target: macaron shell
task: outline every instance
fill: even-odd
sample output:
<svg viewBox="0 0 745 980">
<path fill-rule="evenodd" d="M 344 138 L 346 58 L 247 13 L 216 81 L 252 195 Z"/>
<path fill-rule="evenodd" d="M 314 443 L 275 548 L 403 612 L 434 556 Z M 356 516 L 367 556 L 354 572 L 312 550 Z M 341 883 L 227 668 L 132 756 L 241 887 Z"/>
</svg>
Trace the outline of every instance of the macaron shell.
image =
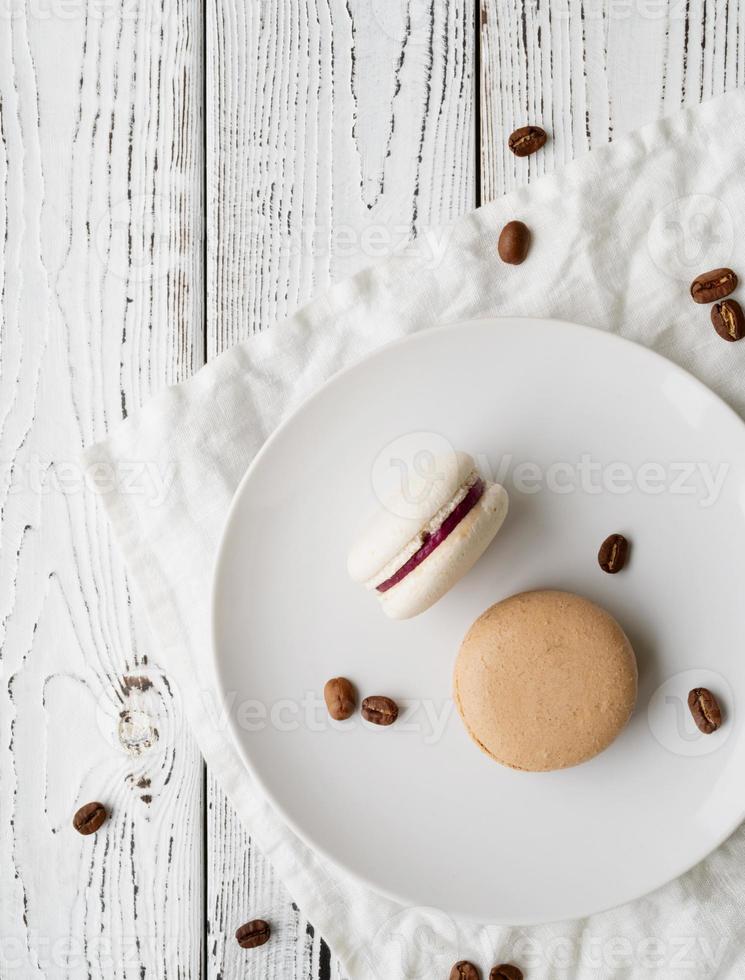
<svg viewBox="0 0 745 980">
<path fill-rule="evenodd" d="M 397 493 L 391 495 L 378 510 L 353 545 L 348 556 L 347 567 L 350 578 L 357 582 L 366 582 L 378 574 L 382 568 L 414 539 L 435 514 L 451 500 L 475 469 L 474 459 L 467 453 L 454 451 L 451 456 L 435 458 L 429 480 L 414 472 L 406 476 Z"/>
<path fill-rule="evenodd" d="M 392 619 L 407 619 L 422 613 L 446 594 L 473 566 L 483 554 L 501 527 L 507 514 L 509 501 L 507 491 L 500 484 L 487 484 L 483 494 L 477 503 L 451 533 L 422 563 L 388 591 L 379 595 L 383 611 Z"/>
<path fill-rule="evenodd" d="M 472 626 L 462 644 L 455 666 L 454 691 L 456 706 L 471 737 L 483 751 L 502 764 L 526 771 L 546 771 L 566 768 L 588 760 L 608 747 L 623 730 L 633 711 L 637 694 L 637 667 L 633 649 L 619 624 L 604 610 L 583 597 L 558 591 L 539 591 L 515 595 L 489 608 Z"/>
</svg>

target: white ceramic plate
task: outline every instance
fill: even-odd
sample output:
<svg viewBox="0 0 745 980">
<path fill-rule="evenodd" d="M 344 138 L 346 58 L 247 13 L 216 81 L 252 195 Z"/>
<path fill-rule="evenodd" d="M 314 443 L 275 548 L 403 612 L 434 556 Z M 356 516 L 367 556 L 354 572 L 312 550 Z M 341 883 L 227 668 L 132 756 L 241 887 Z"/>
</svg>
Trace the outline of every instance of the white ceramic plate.
<svg viewBox="0 0 745 980">
<path fill-rule="evenodd" d="M 745 553 L 745 426 L 715 395 L 674 365 L 647 350 L 593 329 L 553 321 L 499 319 L 432 330 L 385 348 L 331 380 L 273 435 L 246 474 L 229 515 L 216 572 L 213 610 L 216 666 L 233 734 L 244 759 L 284 818 L 307 843 L 380 891 L 403 901 L 489 922 L 525 924 L 586 915 L 642 895 L 687 870 L 730 834 L 745 814 L 745 735 L 738 710 L 745 687 L 743 560 Z M 619 619 L 634 644 L 640 668 L 640 700 L 629 727 L 607 751 L 583 766 L 546 775 L 513 772 L 488 759 L 469 740 L 450 699 L 453 662 L 467 626 L 491 603 L 516 592 L 543 586 L 579 592 L 602 604 Z M 502 531 L 479 564 L 434 608 L 412 621 L 388 622 L 371 594 L 346 580 L 347 547 L 385 483 L 415 463 L 416 449 L 437 449 L 444 442 L 471 452 L 508 487 L 512 508 Z M 340 673 L 354 679 L 362 695 L 387 694 L 409 706 L 393 728 L 376 728 L 355 718 L 331 724 L 320 700 L 325 679 Z M 726 723 L 711 737 L 697 733 L 684 702 L 692 686 L 709 686 L 726 706 Z M 617 577 L 600 572 L 595 558 L 601 539 L 614 530 L 628 534 L 633 548 L 630 565 Z"/>
</svg>

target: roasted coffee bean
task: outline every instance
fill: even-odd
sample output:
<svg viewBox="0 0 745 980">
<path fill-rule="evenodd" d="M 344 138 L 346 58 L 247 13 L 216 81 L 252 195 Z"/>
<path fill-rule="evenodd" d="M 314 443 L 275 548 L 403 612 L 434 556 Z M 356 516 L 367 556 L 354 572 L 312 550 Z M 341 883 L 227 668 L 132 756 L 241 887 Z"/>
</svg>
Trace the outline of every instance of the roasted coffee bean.
<svg viewBox="0 0 745 980">
<path fill-rule="evenodd" d="M 629 547 L 627 539 L 621 534 L 615 533 L 606 538 L 599 549 L 598 557 L 598 561 L 602 570 L 610 574 L 614 574 L 620 571 L 626 563 L 628 555 Z"/>
<path fill-rule="evenodd" d="M 504 964 L 493 967 L 490 973 L 489 980 L 523 980 L 523 972 L 516 966 L 509 964 Z"/>
<path fill-rule="evenodd" d="M 375 724 L 385 726 L 393 724 L 397 720 L 399 710 L 396 702 L 389 698 L 384 696 L 370 696 L 363 700 L 361 709 L 363 718 L 368 721 Z"/>
<path fill-rule="evenodd" d="M 480 971 L 475 965 L 468 961 L 463 960 L 454 964 L 451 970 L 449 980 L 481 980 L 481 975 Z"/>
<path fill-rule="evenodd" d="M 516 129 L 509 137 L 508 142 L 509 149 L 517 156 L 522 157 L 530 155 L 542 147 L 547 142 L 547 134 L 542 128 L 535 126 L 527 126 Z"/>
<path fill-rule="evenodd" d="M 503 262 L 510 264 L 521 264 L 526 258 L 530 243 L 530 231 L 522 221 L 514 220 L 506 224 L 500 234 L 498 242 L 498 253 Z"/>
<path fill-rule="evenodd" d="M 343 677 L 335 677 L 326 682 L 324 689 L 324 697 L 329 714 L 334 720 L 344 720 L 349 718 L 353 713 L 356 707 L 357 699 L 354 687 L 348 679 Z"/>
<path fill-rule="evenodd" d="M 722 720 L 720 707 L 714 695 L 707 688 L 695 688 L 688 694 L 688 705 L 695 722 L 701 732 L 708 735 L 716 731 L 721 725 Z"/>
<path fill-rule="evenodd" d="M 714 305 L 711 311 L 711 320 L 719 336 L 728 341 L 732 342 L 742 339 L 745 334 L 745 315 L 739 303 L 732 299 L 728 299 Z"/>
<path fill-rule="evenodd" d="M 709 303 L 722 299 L 734 291 L 738 283 L 738 278 L 733 270 L 726 268 L 720 268 L 697 276 L 693 281 L 690 288 L 691 296 L 696 303 Z"/>
<path fill-rule="evenodd" d="M 239 945 L 243 948 L 248 949 L 257 947 L 266 943 L 270 937 L 271 932 L 269 924 L 265 921 L 257 918 L 242 925 L 236 930 L 235 937 Z"/>
<path fill-rule="evenodd" d="M 89 835 L 95 833 L 103 824 L 106 820 L 108 815 L 104 806 L 99 802 L 91 802 L 79 808 L 73 818 L 73 826 L 81 835 Z"/>
</svg>

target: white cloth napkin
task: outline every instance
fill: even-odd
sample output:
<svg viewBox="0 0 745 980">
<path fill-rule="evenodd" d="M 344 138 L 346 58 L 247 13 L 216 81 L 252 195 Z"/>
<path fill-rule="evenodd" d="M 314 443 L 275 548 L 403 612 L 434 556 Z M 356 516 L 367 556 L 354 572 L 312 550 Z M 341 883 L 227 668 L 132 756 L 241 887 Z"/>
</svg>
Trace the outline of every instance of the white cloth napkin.
<svg viewBox="0 0 745 980">
<path fill-rule="evenodd" d="M 496 962 L 515 961 L 532 978 L 745 977 L 745 942 L 742 938 L 745 904 L 745 833 L 742 829 L 696 869 L 639 902 L 584 920 L 520 930 L 458 922 L 436 909 L 407 909 L 381 897 L 314 854 L 280 821 L 241 763 L 219 709 L 210 655 L 209 610 L 212 563 L 231 497 L 256 452 L 281 419 L 332 374 L 386 341 L 435 325 L 492 314 L 552 316 L 619 333 L 655 349 L 694 373 L 745 414 L 745 344 L 728 344 L 716 336 L 708 320 L 709 308 L 691 303 L 687 285 L 695 274 L 725 264 L 745 272 L 745 92 L 737 91 L 647 127 L 461 219 L 448 228 L 422 235 L 412 248 L 333 287 L 282 324 L 227 351 L 184 384 L 160 393 L 86 455 L 135 583 L 147 607 L 158 647 L 158 658 L 180 690 L 203 755 L 262 850 L 268 855 L 296 902 L 330 944 L 354 980 L 445 977 L 455 959 L 470 958 L 487 969 Z M 516 268 L 499 262 L 496 242 L 503 223 L 518 216 L 534 230 L 530 259 Z M 111 489 L 111 474 L 133 463 L 147 463 L 153 482 L 136 493 Z"/>
</svg>

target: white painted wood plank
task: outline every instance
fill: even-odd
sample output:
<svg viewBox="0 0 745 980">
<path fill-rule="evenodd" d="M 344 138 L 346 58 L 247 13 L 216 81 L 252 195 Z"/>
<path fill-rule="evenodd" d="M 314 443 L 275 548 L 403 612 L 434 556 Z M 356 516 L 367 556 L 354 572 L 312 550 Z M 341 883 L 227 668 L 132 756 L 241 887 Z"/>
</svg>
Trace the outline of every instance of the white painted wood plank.
<svg viewBox="0 0 745 980">
<path fill-rule="evenodd" d="M 676 110 L 681 104 L 693 104 L 744 83 L 745 5 L 737 0 L 671 0 L 667 5 L 645 0 L 596 0 L 561 0 L 551 3 L 516 0 L 481 0 L 481 62 L 482 193 L 487 201 L 547 171 L 554 170 L 578 154 Z M 505 139 L 515 127 L 529 123 L 544 125 L 551 139 L 542 152 L 521 160 L 509 153 Z"/>
<path fill-rule="evenodd" d="M 77 460 L 80 451 L 162 385 L 185 377 L 203 361 L 202 211 L 202 14 L 198 0 L 151 3 L 4 4 L 0 25 L 0 302 L 2 373 L 0 377 L 2 556 L 0 571 L 0 976 L 25 978 L 197 977 L 203 955 L 202 764 L 184 721 L 179 695 L 159 669 L 158 656 L 126 579 L 96 493 L 86 487 Z M 70 826 L 73 812 L 92 798 L 110 806 L 111 820 L 94 838 L 79 837 Z M 141 460 L 115 476 L 156 501 L 159 483 L 143 479 Z"/>
<path fill-rule="evenodd" d="M 474 9 L 470 0 L 393 2 L 382 0 L 292 0 L 276 4 L 252 0 L 209 0 L 207 11 L 208 356 L 285 317 L 318 290 L 389 253 L 417 229 L 467 211 L 475 205 Z M 256 849 L 213 781 L 208 781 L 208 976 L 225 980 L 250 977 L 272 980 L 340 977 L 338 966 Z M 238 924 L 255 916 L 270 918 L 275 926 L 271 942 L 260 950 L 240 951 L 232 937 Z"/>
<path fill-rule="evenodd" d="M 208 350 L 209 356 L 292 312 L 315 291 L 390 252 L 421 225 L 443 220 L 473 206 L 473 25 L 470 4 L 463 0 L 443 6 L 415 0 L 407 6 L 375 0 L 295 0 L 282 4 L 212 0 L 208 7 L 208 133 L 209 287 Z"/>
</svg>

